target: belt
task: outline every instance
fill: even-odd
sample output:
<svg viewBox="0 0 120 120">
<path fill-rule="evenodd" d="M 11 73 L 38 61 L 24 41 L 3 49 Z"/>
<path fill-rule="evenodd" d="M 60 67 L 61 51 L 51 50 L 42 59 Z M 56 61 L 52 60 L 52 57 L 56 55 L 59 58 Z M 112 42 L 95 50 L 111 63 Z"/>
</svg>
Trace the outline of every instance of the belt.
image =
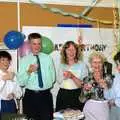
<svg viewBox="0 0 120 120">
<path fill-rule="evenodd" d="M 46 93 L 50 92 L 50 89 L 42 90 L 34 90 L 26 89 L 25 92 L 33 93 L 37 93 L 35 94 L 40 93 Z"/>
</svg>

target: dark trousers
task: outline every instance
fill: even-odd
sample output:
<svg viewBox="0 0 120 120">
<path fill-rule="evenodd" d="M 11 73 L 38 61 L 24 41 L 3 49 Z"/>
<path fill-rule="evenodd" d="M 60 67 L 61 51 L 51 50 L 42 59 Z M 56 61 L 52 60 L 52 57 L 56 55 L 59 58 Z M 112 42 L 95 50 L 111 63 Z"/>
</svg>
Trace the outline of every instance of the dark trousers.
<svg viewBox="0 0 120 120">
<path fill-rule="evenodd" d="M 24 98 L 23 99 L 23 113 L 29 118 L 33 118 L 33 120 L 52 120 L 53 118 L 53 104 L 52 93 L 51 95 L 50 90 L 39 91 L 39 92 L 34 91 L 26 89 Z"/>
<path fill-rule="evenodd" d="M 1 112 L 2 114 L 7 113 L 16 113 L 17 112 L 16 108 L 16 104 L 14 100 L 14 99 L 10 100 L 1 100 Z"/>
<path fill-rule="evenodd" d="M 80 109 L 82 112 L 84 104 L 79 101 L 79 96 L 81 92 L 81 89 L 75 89 L 71 90 L 65 89 L 60 88 L 60 90 L 58 92 L 56 103 L 56 111 L 57 111 L 69 108 L 74 109 Z"/>
</svg>

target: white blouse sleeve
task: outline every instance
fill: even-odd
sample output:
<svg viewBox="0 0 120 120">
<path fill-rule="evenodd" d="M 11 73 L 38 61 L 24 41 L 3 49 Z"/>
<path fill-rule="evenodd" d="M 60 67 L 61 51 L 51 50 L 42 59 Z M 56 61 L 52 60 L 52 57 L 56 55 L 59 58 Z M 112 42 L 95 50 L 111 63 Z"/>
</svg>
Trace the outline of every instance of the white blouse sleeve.
<svg viewBox="0 0 120 120">
<path fill-rule="evenodd" d="M 62 83 L 63 79 L 63 70 L 60 64 L 57 72 L 57 83 L 60 84 Z"/>
<path fill-rule="evenodd" d="M 15 75 L 14 80 L 14 91 L 13 91 L 16 99 L 20 99 L 20 98 L 22 95 L 23 94 L 22 89 L 16 81 L 17 80 Z"/>
</svg>

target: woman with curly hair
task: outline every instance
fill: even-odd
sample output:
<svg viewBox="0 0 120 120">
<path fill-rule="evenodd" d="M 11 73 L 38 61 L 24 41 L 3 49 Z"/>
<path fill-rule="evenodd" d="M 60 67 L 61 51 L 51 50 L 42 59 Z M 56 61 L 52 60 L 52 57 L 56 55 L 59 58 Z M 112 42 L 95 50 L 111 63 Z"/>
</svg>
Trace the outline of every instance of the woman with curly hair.
<svg viewBox="0 0 120 120">
<path fill-rule="evenodd" d="M 56 106 L 56 111 L 62 110 L 68 108 L 74 109 L 78 109 L 82 110 L 84 105 L 84 104 L 80 102 L 78 98 L 81 91 L 81 87 L 83 83 L 83 78 L 87 76 L 88 74 L 88 69 L 86 65 L 82 62 L 81 57 L 82 59 L 82 54 L 80 50 L 79 46 L 72 41 L 67 41 L 63 46 L 61 52 L 61 62 L 58 73 L 59 73 L 57 77 L 59 78 L 58 83 L 60 84 L 60 88 L 57 95 Z"/>
<path fill-rule="evenodd" d="M 85 120 L 109 120 L 109 109 L 108 102 L 106 99 L 105 101 L 104 92 L 107 92 L 108 89 L 111 88 L 112 84 L 112 75 L 110 74 L 106 74 L 106 72 L 104 72 L 103 67 L 105 59 L 104 55 L 102 53 L 94 51 L 90 56 L 89 59 L 90 67 L 91 65 L 91 70 L 89 74 L 85 79 L 84 77 L 84 83 L 83 92 L 80 97 L 79 96 L 81 102 L 86 102 L 84 107 L 83 111 L 85 115 Z"/>
</svg>

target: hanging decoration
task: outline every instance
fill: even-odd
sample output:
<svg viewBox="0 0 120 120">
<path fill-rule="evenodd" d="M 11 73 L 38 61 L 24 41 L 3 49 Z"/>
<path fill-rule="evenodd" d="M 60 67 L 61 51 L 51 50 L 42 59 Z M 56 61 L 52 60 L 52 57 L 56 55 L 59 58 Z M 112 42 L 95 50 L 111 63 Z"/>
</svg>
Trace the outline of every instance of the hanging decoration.
<svg viewBox="0 0 120 120">
<path fill-rule="evenodd" d="M 113 18 L 114 16 L 113 23 L 113 32 L 114 40 L 114 44 L 113 48 L 112 57 L 114 57 L 114 56 L 120 48 L 119 46 L 120 44 L 119 45 L 119 41 L 118 37 L 119 39 L 118 35 L 119 31 L 118 30 L 118 18 L 119 20 L 118 15 L 118 9 L 116 7 L 116 1 L 114 0 L 113 3 Z"/>
<path fill-rule="evenodd" d="M 116 0 L 116 5 L 118 9 L 118 51 L 120 51 L 120 0 Z"/>
<path fill-rule="evenodd" d="M 45 4 L 41 4 L 37 3 L 32 0 L 30 0 L 28 1 L 35 4 L 39 4 L 41 8 L 42 7 L 44 9 L 46 9 L 54 13 L 63 15 L 64 16 L 70 16 L 76 18 L 82 18 L 88 21 L 94 22 L 98 21 L 98 19 L 94 18 L 89 18 L 91 17 L 86 16 L 87 13 L 91 11 L 94 6 L 99 2 L 101 1 L 99 0 L 93 0 L 90 6 L 86 7 L 84 11 L 83 12 L 78 14 L 77 13 L 65 12 L 64 10 L 57 8 L 53 8 L 55 7 L 50 8 L 46 5 Z M 100 23 L 110 25 L 114 23 L 111 21 L 103 20 L 99 20 L 99 24 Z"/>
<path fill-rule="evenodd" d="M 95 5 L 101 1 L 99 0 L 93 0 L 93 1 L 90 6 L 87 6 L 86 8 L 82 13 L 83 16 L 87 16 L 85 15 L 90 12 Z"/>
</svg>

